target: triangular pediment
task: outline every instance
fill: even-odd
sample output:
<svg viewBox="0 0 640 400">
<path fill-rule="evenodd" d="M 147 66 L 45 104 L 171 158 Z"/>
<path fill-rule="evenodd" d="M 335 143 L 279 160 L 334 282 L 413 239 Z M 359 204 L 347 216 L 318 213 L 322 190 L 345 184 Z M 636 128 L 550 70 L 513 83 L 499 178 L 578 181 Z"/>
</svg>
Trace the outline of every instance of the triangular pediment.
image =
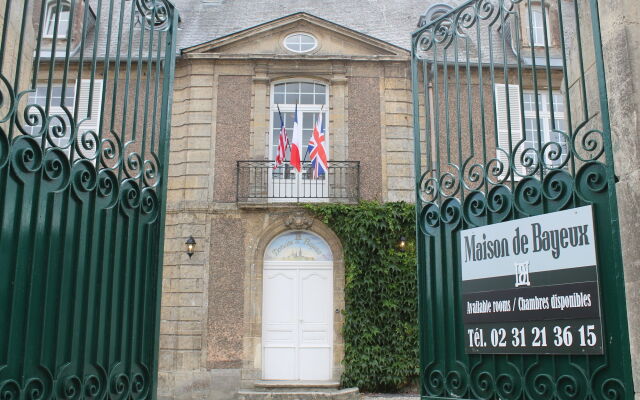
<svg viewBox="0 0 640 400">
<path fill-rule="evenodd" d="M 182 54 L 212 54 L 246 56 L 256 55 L 265 56 L 271 55 L 276 56 L 325 57 L 408 57 L 409 51 L 386 42 L 315 16 L 305 13 L 296 13 L 197 45 L 183 50 Z M 318 45 L 314 50 L 301 54 L 290 51 L 284 45 L 285 37 L 295 33 L 304 33 L 312 35 L 317 41 Z"/>
</svg>

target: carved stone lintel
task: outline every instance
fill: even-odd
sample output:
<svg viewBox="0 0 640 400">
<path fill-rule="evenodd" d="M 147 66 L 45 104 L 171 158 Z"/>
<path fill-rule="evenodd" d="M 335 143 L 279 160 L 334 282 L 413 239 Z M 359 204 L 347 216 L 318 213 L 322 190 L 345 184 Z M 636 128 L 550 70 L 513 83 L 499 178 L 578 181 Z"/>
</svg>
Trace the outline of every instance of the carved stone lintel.
<svg viewBox="0 0 640 400">
<path fill-rule="evenodd" d="M 306 215 L 302 212 L 297 212 L 288 216 L 285 220 L 284 225 L 288 228 L 294 230 L 302 230 L 309 229 L 313 223 L 313 219 Z"/>
</svg>

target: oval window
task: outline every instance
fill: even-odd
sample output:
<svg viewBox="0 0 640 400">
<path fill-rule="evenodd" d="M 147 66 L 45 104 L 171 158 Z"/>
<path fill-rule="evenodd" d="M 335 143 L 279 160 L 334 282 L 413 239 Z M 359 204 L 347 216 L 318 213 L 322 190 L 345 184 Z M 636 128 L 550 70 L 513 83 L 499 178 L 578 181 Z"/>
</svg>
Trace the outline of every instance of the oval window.
<svg viewBox="0 0 640 400">
<path fill-rule="evenodd" d="M 299 53 L 303 53 L 311 51 L 316 48 L 317 44 L 317 40 L 312 36 L 308 34 L 302 33 L 295 33 L 286 37 L 284 41 L 284 46 L 289 50 L 293 52 Z"/>
</svg>

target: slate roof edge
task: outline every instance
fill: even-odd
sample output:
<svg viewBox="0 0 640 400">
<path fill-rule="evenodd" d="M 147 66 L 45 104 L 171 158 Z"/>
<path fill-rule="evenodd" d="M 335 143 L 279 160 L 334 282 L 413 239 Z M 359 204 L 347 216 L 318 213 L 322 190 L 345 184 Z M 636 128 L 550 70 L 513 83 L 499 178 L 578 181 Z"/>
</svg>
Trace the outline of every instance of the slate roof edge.
<svg viewBox="0 0 640 400">
<path fill-rule="evenodd" d="M 296 16 L 309 16 L 320 21 L 337 26 L 345 30 L 365 38 L 379 42 L 398 50 L 402 52 L 410 53 L 410 49 L 405 48 L 356 30 L 323 18 L 317 16 L 307 12 L 302 11 L 290 14 L 264 22 L 250 27 L 217 37 L 205 41 L 197 44 L 182 48 L 179 52 L 183 54 L 195 49 L 217 41 L 220 41 L 245 32 L 267 26 L 267 25 Z"/>
<path fill-rule="evenodd" d="M 208 53 L 202 53 L 188 54 L 182 54 L 180 58 L 185 59 L 209 59 L 232 60 L 261 60 L 268 59 L 305 61 L 303 60 L 316 61 L 346 60 L 357 61 L 410 61 L 410 55 L 374 55 L 370 56 L 360 55 L 356 56 L 342 55 L 296 55 L 268 54 L 230 54 Z"/>
</svg>

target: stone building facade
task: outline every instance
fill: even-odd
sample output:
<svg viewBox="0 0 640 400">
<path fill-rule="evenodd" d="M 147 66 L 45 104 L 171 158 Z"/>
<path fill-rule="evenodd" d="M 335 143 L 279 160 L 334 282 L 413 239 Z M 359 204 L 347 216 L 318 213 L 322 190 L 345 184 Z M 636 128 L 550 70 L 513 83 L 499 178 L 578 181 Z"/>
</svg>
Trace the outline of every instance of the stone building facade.
<svg viewBox="0 0 640 400">
<path fill-rule="evenodd" d="M 359 199 L 382 201 L 413 201 L 412 161 L 413 157 L 409 52 L 406 48 L 375 38 L 307 12 L 298 12 L 182 50 L 176 70 L 166 233 L 161 335 L 159 397 L 231 398 L 242 388 L 252 388 L 264 375 L 262 342 L 263 260 L 266 248 L 273 239 L 289 231 L 304 231 L 314 233 L 326 242 L 333 256 L 332 323 L 332 381 L 339 381 L 344 347 L 341 336 L 342 316 L 340 311 L 344 306 L 344 267 L 340 241 L 323 223 L 306 214 L 299 203 L 263 201 L 237 202 L 238 179 L 237 160 L 272 160 L 269 131 L 274 129 L 272 97 L 275 85 L 284 82 L 315 82 L 326 86 L 328 94 L 327 120 L 329 163 L 338 160 L 359 161 Z M 285 37 L 303 31 L 318 39 L 317 48 L 308 54 L 296 54 L 283 47 Z M 184 252 L 184 239 L 190 235 L 197 240 L 196 252 L 191 259 Z M 414 8 L 413 27 L 422 9 Z M 358 201 L 356 197 L 339 201 Z"/>
</svg>

